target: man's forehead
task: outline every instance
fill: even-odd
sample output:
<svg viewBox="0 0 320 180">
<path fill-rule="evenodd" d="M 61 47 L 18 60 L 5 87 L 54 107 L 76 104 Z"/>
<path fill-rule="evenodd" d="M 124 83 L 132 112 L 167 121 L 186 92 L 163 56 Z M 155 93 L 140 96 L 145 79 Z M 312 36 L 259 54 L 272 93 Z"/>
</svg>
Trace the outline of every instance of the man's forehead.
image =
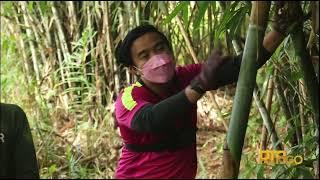
<svg viewBox="0 0 320 180">
<path fill-rule="evenodd" d="M 134 41 L 132 45 L 132 50 L 135 51 L 149 48 L 161 41 L 163 41 L 163 40 L 160 35 L 156 32 L 149 32 L 141 36 Z"/>
</svg>

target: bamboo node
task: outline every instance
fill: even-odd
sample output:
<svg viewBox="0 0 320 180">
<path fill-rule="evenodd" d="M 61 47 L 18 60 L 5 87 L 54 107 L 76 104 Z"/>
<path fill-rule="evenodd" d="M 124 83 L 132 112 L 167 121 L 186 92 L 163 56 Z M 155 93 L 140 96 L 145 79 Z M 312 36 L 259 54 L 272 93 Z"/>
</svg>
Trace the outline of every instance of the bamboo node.
<svg viewBox="0 0 320 180">
<path fill-rule="evenodd" d="M 266 29 L 262 26 L 261 26 L 254 24 L 249 24 L 249 29 L 257 29 L 259 31 L 263 31 Z"/>
</svg>

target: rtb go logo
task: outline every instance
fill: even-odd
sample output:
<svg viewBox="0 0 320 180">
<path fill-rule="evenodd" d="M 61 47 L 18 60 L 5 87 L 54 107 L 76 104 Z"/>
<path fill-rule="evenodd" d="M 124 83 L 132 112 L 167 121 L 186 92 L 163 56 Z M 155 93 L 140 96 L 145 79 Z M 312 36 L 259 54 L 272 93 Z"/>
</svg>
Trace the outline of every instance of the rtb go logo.
<svg viewBox="0 0 320 180">
<path fill-rule="evenodd" d="M 273 165 L 277 164 L 296 165 L 301 164 L 303 161 L 303 157 L 301 156 L 294 156 L 296 157 L 291 156 L 287 156 L 287 154 L 285 151 L 281 150 L 259 150 L 258 163 L 261 164 Z"/>
</svg>

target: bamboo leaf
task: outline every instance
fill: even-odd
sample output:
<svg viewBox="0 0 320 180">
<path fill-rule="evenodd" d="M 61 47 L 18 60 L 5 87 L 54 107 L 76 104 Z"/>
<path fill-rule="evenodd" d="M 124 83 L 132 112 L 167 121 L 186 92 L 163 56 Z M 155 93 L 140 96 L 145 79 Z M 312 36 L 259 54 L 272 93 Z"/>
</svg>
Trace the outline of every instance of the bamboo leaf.
<svg viewBox="0 0 320 180">
<path fill-rule="evenodd" d="M 247 7 L 243 7 L 241 8 L 235 12 L 231 19 L 230 20 L 226 25 L 226 28 L 230 29 L 230 35 L 231 37 L 235 37 L 236 36 L 239 29 L 239 28 L 243 22 L 244 19 L 249 10 L 249 8 Z"/>
<path fill-rule="evenodd" d="M 238 18 L 234 15 L 238 12 L 234 10 L 238 4 L 239 2 L 235 1 L 237 2 L 232 3 L 231 6 L 228 7 L 225 11 L 222 18 L 220 23 L 218 24 L 217 28 L 216 37 L 221 37 L 222 32 L 224 32 L 229 28 L 228 25 L 229 25 L 231 20 L 236 17 L 236 18 Z"/>
<path fill-rule="evenodd" d="M 33 9 L 33 2 L 30 2 L 29 0 L 27 8 L 29 12 L 30 10 L 32 13 Z"/>
<path fill-rule="evenodd" d="M 163 23 L 166 24 L 170 22 L 174 17 L 186 7 L 189 5 L 189 1 L 182 1 L 184 2 L 180 2 L 175 8 L 166 18 Z"/>
<path fill-rule="evenodd" d="M 39 3 L 39 8 L 40 8 L 42 12 L 44 17 L 48 17 L 46 16 L 51 15 L 49 13 L 51 12 L 49 7 L 47 3 L 47 1 L 40 1 L 36 2 Z"/>
<path fill-rule="evenodd" d="M 301 176 L 297 178 L 310 179 L 314 179 L 313 175 L 312 174 L 308 169 L 301 167 L 297 168 L 299 169 L 298 175 L 302 175 Z"/>
<path fill-rule="evenodd" d="M 264 176 L 264 165 L 260 164 L 256 167 L 256 174 L 257 174 L 256 178 L 259 179 L 265 179 Z"/>
<path fill-rule="evenodd" d="M 216 13 L 216 1 L 211 1 L 210 4 L 211 2 L 212 13 Z"/>
<path fill-rule="evenodd" d="M 201 22 L 202 21 L 206 11 L 207 11 L 209 5 L 209 1 L 199 1 L 199 10 L 197 15 L 195 19 L 195 23 L 193 28 L 196 29 L 198 29 Z"/>
<path fill-rule="evenodd" d="M 183 6 L 182 11 L 183 23 L 184 21 L 185 27 L 188 23 L 189 25 L 189 20 L 188 22 L 189 16 L 189 6 L 187 5 L 185 6 Z M 187 28 L 186 26 L 185 28 Z"/>
</svg>

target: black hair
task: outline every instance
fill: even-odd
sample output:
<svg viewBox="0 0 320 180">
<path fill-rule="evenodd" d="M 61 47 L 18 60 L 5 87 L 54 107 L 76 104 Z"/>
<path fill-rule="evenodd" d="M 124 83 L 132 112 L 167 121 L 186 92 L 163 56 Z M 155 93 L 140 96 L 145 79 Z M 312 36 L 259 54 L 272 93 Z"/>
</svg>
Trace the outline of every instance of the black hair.
<svg viewBox="0 0 320 180">
<path fill-rule="evenodd" d="M 151 32 L 155 32 L 159 34 L 171 51 L 172 51 L 172 49 L 171 45 L 165 35 L 152 25 L 148 24 L 146 24 L 138 26 L 130 31 L 126 36 L 123 41 L 120 42 L 117 46 L 115 52 L 117 63 L 121 65 L 121 64 L 127 67 L 134 64 L 131 56 L 131 47 L 134 41 L 138 38 L 147 33 Z"/>
</svg>

